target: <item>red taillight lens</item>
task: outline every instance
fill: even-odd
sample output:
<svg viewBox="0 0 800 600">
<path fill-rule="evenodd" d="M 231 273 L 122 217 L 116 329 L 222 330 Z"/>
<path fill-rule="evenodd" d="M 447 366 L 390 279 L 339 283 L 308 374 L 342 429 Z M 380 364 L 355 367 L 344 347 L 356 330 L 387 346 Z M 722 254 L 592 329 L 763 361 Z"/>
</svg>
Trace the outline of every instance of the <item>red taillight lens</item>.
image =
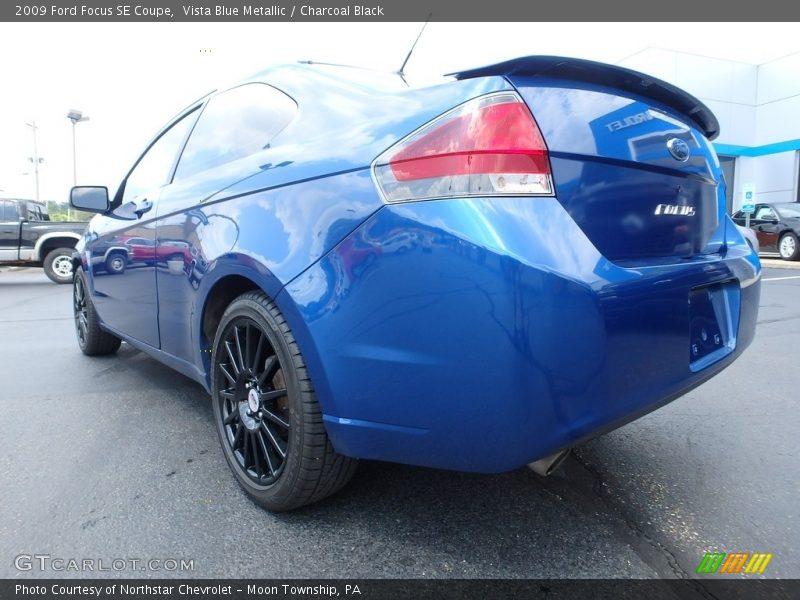
<svg viewBox="0 0 800 600">
<path fill-rule="evenodd" d="M 387 151 L 375 161 L 375 177 L 387 201 L 394 202 L 457 196 L 526 195 L 552 195 L 552 186 L 547 148 L 536 123 L 526 106 L 515 93 L 502 93 L 483 97 L 469 102 L 437 119 Z"/>
</svg>

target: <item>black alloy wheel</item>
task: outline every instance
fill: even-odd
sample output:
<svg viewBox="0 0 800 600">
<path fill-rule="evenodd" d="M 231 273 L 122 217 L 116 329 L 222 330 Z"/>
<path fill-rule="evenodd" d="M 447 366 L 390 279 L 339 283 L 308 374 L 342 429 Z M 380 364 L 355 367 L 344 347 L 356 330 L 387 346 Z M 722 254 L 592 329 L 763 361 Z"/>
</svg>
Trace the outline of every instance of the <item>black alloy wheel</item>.
<svg viewBox="0 0 800 600">
<path fill-rule="evenodd" d="M 242 472 L 257 485 L 264 486 L 273 484 L 280 476 L 284 469 L 291 426 L 289 420 L 288 393 L 281 363 L 265 332 L 258 323 L 245 315 L 233 320 L 228 324 L 221 340 L 224 350 L 216 365 L 220 375 L 217 379 L 220 406 L 226 440 Z"/>
<path fill-rule="evenodd" d="M 253 500 L 270 511 L 290 510 L 319 500 L 336 492 L 350 480 L 357 465 L 357 460 L 337 454 L 327 436 L 319 405 L 302 356 L 288 325 L 275 304 L 262 292 L 247 292 L 233 301 L 222 316 L 212 348 L 212 388 L 214 417 L 224 455 L 237 481 Z"/>
<path fill-rule="evenodd" d="M 87 295 L 82 276 L 75 277 L 73 291 L 73 305 L 76 333 L 79 345 L 82 349 L 86 345 L 88 336 L 88 318 Z"/>
<path fill-rule="evenodd" d="M 101 328 L 98 316 L 89 293 L 84 273 L 79 268 L 74 277 L 73 288 L 73 309 L 75 329 L 79 347 L 84 354 L 91 356 L 97 356 L 111 354 L 117 351 L 121 344 L 121 339 L 106 331 Z"/>
</svg>

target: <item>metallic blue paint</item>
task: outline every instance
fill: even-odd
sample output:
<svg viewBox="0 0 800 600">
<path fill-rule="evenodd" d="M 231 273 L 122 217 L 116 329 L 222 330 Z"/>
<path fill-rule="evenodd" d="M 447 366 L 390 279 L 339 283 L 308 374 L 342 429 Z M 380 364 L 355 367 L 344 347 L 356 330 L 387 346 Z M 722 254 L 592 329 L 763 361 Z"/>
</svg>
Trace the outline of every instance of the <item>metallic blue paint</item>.
<svg viewBox="0 0 800 600">
<path fill-rule="evenodd" d="M 145 344 L 158 347 L 159 341 L 158 322 L 152 318 L 158 311 L 157 292 L 155 286 L 155 262 L 151 260 L 133 260 L 130 241 L 141 242 L 138 246 L 155 245 L 156 221 L 138 219 L 131 211 L 131 205 L 123 205 L 107 215 L 92 220 L 85 234 L 95 239 L 88 247 L 87 259 L 92 266 L 90 284 L 94 294 L 96 307 L 105 325 L 114 330 L 124 332 L 129 336 Z M 126 263 L 123 272 L 112 271 L 110 265 L 114 257 L 119 257 Z"/>
<path fill-rule="evenodd" d="M 139 219 L 126 204 L 92 221 L 78 250 L 104 327 L 209 388 L 208 340 L 202 326 L 209 296 L 235 275 L 273 297 L 290 325 L 306 361 L 336 450 L 346 455 L 481 472 L 512 469 L 621 424 L 674 399 L 729 365 L 753 339 L 760 285 L 760 263 L 725 213 L 719 165 L 710 143 L 671 106 L 608 85 L 524 75 L 472 77 L 427 88 L 406 89 L 397 78 L 352 80 L 349 70 L 293 66 L 269 70 L 256 77 L 286 92 L 299 104 L 295 119 L 261 152 L 161 187 L 153 210 Z M 516 88 L 531 108 L 550 150 L 556 197 L 464 198 L 384 205 L 371 178 L 370 161 L 409 133 L 456 105 L 482 94 Z M 694 359 L 690 355 L 690 324 L 697 320 L 688 298 L 707 295 L 725 342 Z M 692 154 L 685 164 L 671 159 L 664 143 L 672 136 L 688 142 Z M 659 205 L 695 206 L 696 217 L 653 214 Z M 109 270 L 108 255 L 125 250 L 125 272 Z"/>
<path fill-rule="evenodd" d="M 316 383 L 328 429 L 336 449 L 350 455 L 438 467 L 486 472 L 512 469 L 628 419 L 694 387 L 731 362 L 752 340 L 759 293 L 759 272 L 744 241 L 728 246 L 726 257 L 699 255 L 689 260 L 623 269 L 603 257 L 554 198 L 445 200 L 385 207 L 372 217 L 352 236 L 284 289 L 278 299 L 298 307 L 289 317 Z M 735 350 L 698 373 L 689 364 L 689 290 L 716 282 L 734 282 L 741 287 L 741 311 L 731 315 L 736 324 L 732 342 Z"/>
<path fill-rule="evenodd" d="M 570 86 L 562 80 L 519 77 L 511 79 L 533 112 L 548 145 L 558 199 L 604 255 L 613 260 L 641 260 L 660 256 L 691 255 L 705 251 L 718 251 L 723 239 L 713 246 L 708 246 L 725 215 L 724 191 L 716 184 L 722 177 L 719 162 L 709 141 L 689 125 L 670 106 L 607 88 L 589 90 Z M 687 162 L 675 161 L 666 148 L 670 138 L 681 139 L 689 145 L 691 153 Z M 660 204 L 695 206 L 695 215 L 663 217 L 653 210 Z"/>
</svg>

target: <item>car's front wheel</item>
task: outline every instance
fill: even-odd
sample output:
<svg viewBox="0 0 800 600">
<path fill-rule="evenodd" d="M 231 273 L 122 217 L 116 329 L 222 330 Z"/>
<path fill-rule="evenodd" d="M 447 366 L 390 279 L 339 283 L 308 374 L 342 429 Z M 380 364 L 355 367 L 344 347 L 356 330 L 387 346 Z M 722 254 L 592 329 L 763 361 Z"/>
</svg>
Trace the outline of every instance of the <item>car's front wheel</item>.
<svg viewBox="0 0 800 600">
<path fill-rule="evenodd" d="M 92 356 L 112 354 L 119 349 L 121 342 L 119 338 L 105 331 L 100 327 L 97 313 L 88 290 L 84 273 L 79 269 L 75 276 L 73 286 L 73 306 L 76 335 L 80 349 L 84 354 Z"/>
<path fill-rule="evenodd" d="M 213 405 L 216 426 L 225 457 L 238 482 L 254 501 L 272 511 L 290 510 L 319 500 L 334 493 L 347 483 L 355 471 L 357 461 L 336 453 L 327 436 L 319 406 L 301 354 L 290 329 L 275 304 L 262 293 L 251 292 L 238 297 L 225 311 L 217 331 L 212 351 L 213 374 L 212 379 Z"/>
<path fill-rule="evenodd" d="M 53 250 L 48 253 L 43 261 L 43 265 L 45 273 L 53 282 L 60 284 L 66 284 L 71 282 L 73 279 L 72 255 L 74 248 L 61 247 Z"/>
<path fill-rule="evenodd" d="M 798 238 L 793 232 L 786 232 L 781 237 L 778 243 L 778 248 L 781 258 L 785 260 L 797 260 L 800 255 L 800 246 L 798 243 Z"/>
</svg>

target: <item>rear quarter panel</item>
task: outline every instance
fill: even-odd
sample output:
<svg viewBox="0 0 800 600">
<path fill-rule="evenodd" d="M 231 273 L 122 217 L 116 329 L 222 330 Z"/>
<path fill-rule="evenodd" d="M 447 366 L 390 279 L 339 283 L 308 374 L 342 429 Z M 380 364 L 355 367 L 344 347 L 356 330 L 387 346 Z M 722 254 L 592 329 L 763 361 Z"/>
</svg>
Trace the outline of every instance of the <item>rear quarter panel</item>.
<svg viewBox="0 0 800 600">
<path fill-rule="evenodd" d="M 419 91 L 401 86 L 383 90 L 349 84 L 334 76 L 299 67 L 283 67 L 266 72 L 253 79 L 271 84 L 293 98 L 299 106 L 294 120 L 261 152 L 175 182 L 163 189 L 157 208 L 157 238 L 159 249 L 171 239 L 185 242 L 193 259 L 157 269 L 161 350 L 206 370 L 208 343 L 202 332 L 202 317 L 209 294 L 223 277 L 234 274 L 249 278 L 274 299 L 285 285 L 316 262 L 383 205 L 370 176 L 369 163 L 387 147 L 436 116 L 477 95 L 510 88 L 506 79 L 494 77 L 462 82 L 452 81 Z M 292 327 L 305 327 L 301 321 Z"/>
</svg>

